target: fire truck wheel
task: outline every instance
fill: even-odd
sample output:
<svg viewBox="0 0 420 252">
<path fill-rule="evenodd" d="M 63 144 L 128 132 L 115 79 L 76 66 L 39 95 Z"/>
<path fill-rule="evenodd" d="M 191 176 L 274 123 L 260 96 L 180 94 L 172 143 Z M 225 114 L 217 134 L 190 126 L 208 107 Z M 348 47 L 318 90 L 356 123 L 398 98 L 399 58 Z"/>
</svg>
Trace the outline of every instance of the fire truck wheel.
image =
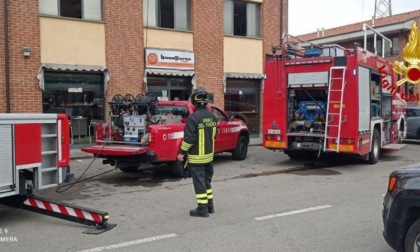
<svg viewBox="0 0 420 252">
<path fill-rule="evenodd" d="M 137 171 L 138 170 L 138 166 L 125 166 L 123 167 L 119 167 L 119 169 L 123 172 L 128 173 L 132 173 Z"/>
<path fill-rule="evenodd" d="M 380 151 L 380 139 L 379 134 L 377 129 L 375 129 L 373 133 L 372 142 L 371 152 L 369 153 L 368 162 L 370 164 L 375 164 L 378 162 Z"/>
<path fill-rule="evenodd" d="M 241 135 L 242 136 L 239 136 L 237 144 L 235 149 L 232 153 L 232 155 L 233 159 L 238 160 L 243 160 L 246 158 L 247 154 L 248 146 L 246 137 Z"/>
<path fill-rule="evenodd" d="M 177 178 L 183 178 L 184 176 L 184 170 L 183 165 L 180 161 L 176 160 L 178 161 L 170 162 L 169 161 L 168 165 L 170 169 L 173 176 Z"/>
</svg>

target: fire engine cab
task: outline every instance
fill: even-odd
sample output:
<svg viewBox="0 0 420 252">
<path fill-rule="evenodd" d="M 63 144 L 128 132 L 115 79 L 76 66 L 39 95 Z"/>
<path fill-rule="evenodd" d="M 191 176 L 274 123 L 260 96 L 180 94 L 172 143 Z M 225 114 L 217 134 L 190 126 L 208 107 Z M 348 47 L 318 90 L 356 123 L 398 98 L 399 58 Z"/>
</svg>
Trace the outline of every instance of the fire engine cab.
<svg viewBox="0 0 420 252">
<path fill-rule="evenodd" d="M 263 147 L 272 150 L 282 150 L 292 159 L 316 157 L 323 153 L 329 152 L 353 154 L 364 158 L 368 163 L 375 164 L 378 160 L 380 151 L 386 149 L 394 150 L 404 147 L 401 143 L 406 131 L 406 101 L 401 98 L 400 92 L 404 92 L 403 86 L 396 87 L 397 75 L 393 69 L 393 64 L 387 61 L 382 57 L 355 44 L 354 48 L 345 48 L 338 45 L 325 45 L 321 46 L 302 41 L 292 36 L 288 35 L 283 37 L 284 43 L 280 48 L 273 48 L 273 55 L 266 56 L 265 69 L 267 77 L 264 84 Z M 367 30 L 373 30 L 375 42 L 377 35 L 382 36 L 384 41 L 389 40 L 372 28 L 364 25 L 366 39 Z M 292 42 L 286 40 L 292 38 Z"/>
</svg>

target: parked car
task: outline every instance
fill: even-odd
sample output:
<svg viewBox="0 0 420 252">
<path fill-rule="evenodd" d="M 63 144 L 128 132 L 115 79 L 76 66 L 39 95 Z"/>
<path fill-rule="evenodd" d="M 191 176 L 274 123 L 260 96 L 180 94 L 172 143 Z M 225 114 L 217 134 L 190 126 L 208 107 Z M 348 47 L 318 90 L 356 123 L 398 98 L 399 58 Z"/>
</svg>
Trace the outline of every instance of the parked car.
<svg viewBox="0 0 420 252">
<path fill-rule="evenodd" d="M 384 226 L 383 236 L 388 244 L 397 251 L 403 251 L 408 252 L 415 251 L 419 251 L 420 247 L 420 163 L 415 165 L 404 167 L 392 172 L 390 175 L 388 185 L 388 189 L 383 202 L 383 210 L 382 215 Z"/>
<path fill-rule="evenodd" d="M 420 106 L 416 106 L 414 107 L 407 107 L 407 134 L 406 138 L 409 139 L 420 139 Z"/>
</svg>

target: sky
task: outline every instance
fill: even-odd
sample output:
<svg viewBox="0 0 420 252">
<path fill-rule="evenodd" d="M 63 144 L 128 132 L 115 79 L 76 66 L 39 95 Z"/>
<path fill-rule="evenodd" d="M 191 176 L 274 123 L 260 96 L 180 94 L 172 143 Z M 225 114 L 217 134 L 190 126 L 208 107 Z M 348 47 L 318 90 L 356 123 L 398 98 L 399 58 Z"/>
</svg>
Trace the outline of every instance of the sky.
<svg viewBox="0 0 420 252">
<path fill-rule="evenodd" d="M 322 28 L 327 29 L 372 19 L 375 11 L 375 0 L 289 0 L 289 34 L 294 36 L 314 32 Z M 420 9 L 420 0 L 391 0 L 392 10 L 393 15 Z"/>
</svg>

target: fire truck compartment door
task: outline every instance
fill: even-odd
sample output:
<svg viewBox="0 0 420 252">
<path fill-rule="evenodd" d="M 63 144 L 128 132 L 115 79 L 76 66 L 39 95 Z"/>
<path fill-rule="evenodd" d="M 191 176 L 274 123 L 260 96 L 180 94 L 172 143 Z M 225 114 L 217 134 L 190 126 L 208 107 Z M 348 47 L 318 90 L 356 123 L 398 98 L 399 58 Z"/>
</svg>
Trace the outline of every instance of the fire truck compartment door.
<svg viewBox="0 0 420 252">
<path fill-rule="evenodd" d="M 0 142 L 2 143 L 2 147 L 0 149 L 0 192 L 11 191 L 13 187 L 11 187 L 14 183 L 13 155 L 12 134 L 12 125 L 0 125 Z"/>
<path fill-rule="evenodd" d="M 93 146 L 85 147 L 81 149 L 81 150 L 85 152 L 90 153 L 97 155 L 112 156 L 129 156 L 138 155 L 146 153 L 149 149 L 148 147 L 131 146 L 117 145 L 95 145 Z"/>
</svg>

